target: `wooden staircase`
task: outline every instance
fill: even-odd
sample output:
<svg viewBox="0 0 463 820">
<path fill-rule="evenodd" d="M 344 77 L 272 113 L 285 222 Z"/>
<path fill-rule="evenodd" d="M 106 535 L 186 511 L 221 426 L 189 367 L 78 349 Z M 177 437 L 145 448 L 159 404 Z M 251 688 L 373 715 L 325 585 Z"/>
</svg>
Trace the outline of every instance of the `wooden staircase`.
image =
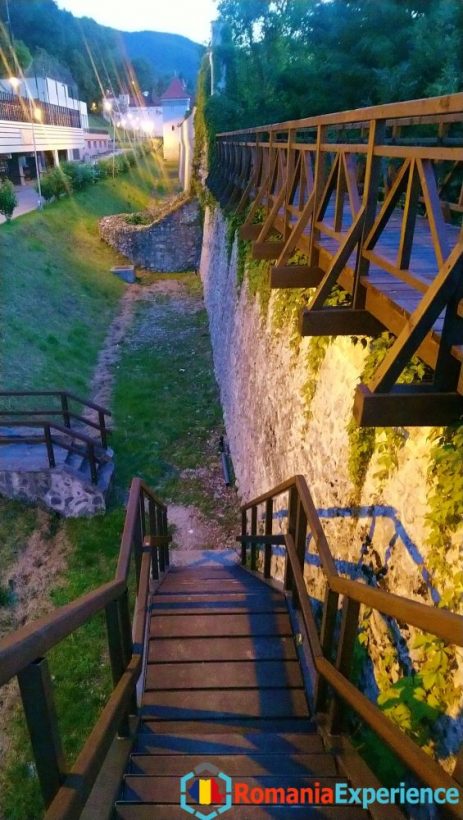
<svg viewBox="0 0 463 820">
<path fill-rule="evenodd" d="M 463 645 L 463 617 L 443 608 L 426 605 L 340 575 L 304 477 L 295 476 L 241 507 L 241 567 L 216 550 L 189 566 L 180 566 L 181 554 L 173 553 L 178 566 L 170 568 L 167 507 L 139 477 L 132 482 L 114 579 L 0 640 L 0 687 L 17 677 L 45 811 L 44 820 L 107 820 L 111 817 L 170 820 L 190 815 L 207 820 L 229 811 L 236 820 L 301 816 L 398 820 L 404 816 L 399 804 L 370 803 L 368 815 L 359 804 L 315 805 L 308 793 L 344 782 L 356 794 L 382 785 L 351 744 L 349 713 L 362 721 L 408 770 L 407 781 L 440 790 L 453 789 L 460 801 L 444 807 L 448 815 L 463 820 L 463 750 L 458 751 L 451 775 L 393 722 L 352 680 L 352 665 L 362 605 L 397 623 L 434 635 L 447 646 Z M 105 614 L 113 690 L 72 766 L 68 766 L 63 752 L 48 653 L 97 614 Z M 318 554 L 326 586 L 320 624 L 307 591 L 306 552 L 309 535 L 312 550 Z M 284 788 L 305 790 L 294 805 L 276 805 Z M 278 515 L 278 532 L 273 532 L 276 511 L 286 510 L 286 527 Z M 259 805 L 241 802 L 255 789 Z M 209 805 L 202 788 L 215 798 Z M 133 619 L 128 600 L 134 596 Z"/>
<path fill-rule="evenodd" d="M 147 659 L 141 708 L 141 721 L 116 807 L 116 816 L 123 818 L 167 820 L 188 816 L 179 806 L 180 778 L 201 764 L 209 763 L 250 788 L 283 787 L 332 786 L 340 777 L 335 755 L 327 752 L 309 712 L 293 629 L 285 596 L 238 566 L 187 567 L 172 568 L 151 599 Z M 245 818 L 309 816 L 339 817 L 339 807 L 241 805 L 233 807 L 231 816 L 240 820 Z M 343 807 L 345 818 L 368 817 L 367 813 L 354 807 Z M 198 807 L 207 814 L 214 807 Z"/>
</svg>

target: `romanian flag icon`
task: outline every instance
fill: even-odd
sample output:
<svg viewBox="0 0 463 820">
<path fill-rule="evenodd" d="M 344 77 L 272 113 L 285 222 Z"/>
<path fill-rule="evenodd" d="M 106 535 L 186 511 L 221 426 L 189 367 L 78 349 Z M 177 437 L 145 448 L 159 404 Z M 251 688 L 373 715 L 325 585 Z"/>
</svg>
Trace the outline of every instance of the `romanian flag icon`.
<svg viewBox="0 0 463 820">
<path fill-rule="evenodd" d="M 198 778 L 188 791 L 191 797 L 197 804 L 202 805 L 221 804 L 225 802 L 225 796 L 220 790 L 220 786 L 215 778 Z"/>
</svg>

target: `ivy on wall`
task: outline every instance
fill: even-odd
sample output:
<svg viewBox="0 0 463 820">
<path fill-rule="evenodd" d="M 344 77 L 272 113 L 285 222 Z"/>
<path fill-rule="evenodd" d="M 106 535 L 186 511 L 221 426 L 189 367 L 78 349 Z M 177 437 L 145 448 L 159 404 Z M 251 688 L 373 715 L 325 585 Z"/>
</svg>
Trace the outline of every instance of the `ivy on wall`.
<svg viewBox="0 0 463 820">
<path fill-rule="evenodd" d="M 353 505 L 358 506 L 369 466 L 375 450 L 379 453 L 378 464 L 379 469 L 374 477 L 378 479 L 380 489 L 387 481 L 398 466 L 398 456 L 407 439 L 407 432 L 402 428 L 387 427 L 381 428 L 359 427 L 352 417 L 347 426 L 349 446 L 348 471 L 354 488 Z M 387 331 L 368 342 L 368 350 L 361 376 L 361 382 L 368 382 L 384 359 L 394 340 L 394 336 Z M 398 381 L 403 384 L 420 383 L 427 374 L 428 370 L 425 364 L 414 356 L 404 369 Z"/>
</svg>

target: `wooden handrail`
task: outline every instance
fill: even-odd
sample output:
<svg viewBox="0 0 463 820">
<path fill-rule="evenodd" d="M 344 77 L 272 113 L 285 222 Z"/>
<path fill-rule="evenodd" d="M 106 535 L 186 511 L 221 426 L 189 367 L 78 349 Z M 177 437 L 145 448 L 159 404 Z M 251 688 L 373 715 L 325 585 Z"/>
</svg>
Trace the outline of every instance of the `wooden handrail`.
<svg viewBox="0 0 463 820">
<path fill-rule="evenodd" d="M 54 397 L 60 399 L 60 408 L 52 407 L 41 409 L 34 409 L 4 410 L 0 411 L 0 421 L 9 426 L 20 426 L 20 422 L 15 422 L 14 417 L 41 416 L 46 417 L 60 415 L 66 428 L 71 429 L 71 420 L 76 420 L 82 424 L 99 431 L 102 448 L 107 449 L 107 436 L 106 417 L 111 416 L 111 412 L 106 408 L 94 402 L 84 399 L 69 391 L 42 390 L 44 391 L 0 391 L 0 397 L 8 398 Z M 70 410 L 69 401 L 77 402 L 85 408 L 95 411 L 98 415 L 98 422 Z"/>
<path fill-rule="evenodd" d="M 16 675 L 21 682 L 27 683 L 29 670 L 35 669 L 33 677 L 39 687 L 36 691 L 22 685 L 21 691 L 43 796 L 48 809 L 46 817 L 59 819 L 79 817 L 111 743 L 117 731 L 124 734 L 128 708 L 133 714 L 136 707 L 134 700 L 135 687 L 142 669 L 143 647 L 147 621 L 147 603 L 151 577 L 156 578 L 168 565 L 167 508 L 141 479 L 134 478 L 131 485 L 115 578 L 72 602 L 25 626 L 0 641 L 0 687 Z M 106 610 L 109 651 L 114 684 L 113 692 L 71 771 L 62 771 L 61 756 L 55 746 L 59 735 L 53 703 L 51 678 L 47 670 L 46 655 L 56 645 L 102 610 Z M 137 589 L 132 630 L 127 605 L 128 581 L 132 556 L 135 562 Z M 36 747 L 31 722 L 54 727 Z M 40 765 L 44 744 L 47 748 L 48 767 Z M 35 667 L 40 659 L 40 668 Z"/>
<path fill-rule="evenodd" d="M 8 397 L 12 398 L 17 397 L 42 396 L 54 396 L 58 397 L 65 396 L 83 405 L 101 412 L 110 417 L 112 414 L 108 408 L 88 400 L 84 399 L 69 391 L 63 390 L 44 390 L 42 391 L 0 391 L 0 397 Z"/>
<path fill-rule="evenodd" d="M 424 118 L 429 118 L 433 121 L 438 117 L 455 114 L 459 115 L 463 113 L 463 93 L 457 93 L 448 95 L 401 102 L 391 103 L 332 113 L 260 126 L 219 133 L 217 137 L 225 137 L 257 133 L 277 132 L 282 130 L 295 129 L 315 128 L 319 126 L 340 126 L 352 123 L 359 125 L 374 120 L 384 120 L 389 124 L 401 119 L 403 124 L 420 124 Z"/>
<path fill-rule="evenodd" d="M 463 817 L 463 791 L 459 783 L 449 775 L 412 740 L 401 731 L 385 714 L 353 685 L 347 676 L 350 663 L 346 663 L 343 642 L 349 642 L 352 649 L 358 626 L 357 620 L 349 624 L 347 607 L 352 607 L 358 616 L 358 606 L 362 604 L 388 616 L 438 637 L 450 644 L 463 646 L 463 617 L 445 609 L 426 605 L 339 575 L 309 489 L 303 475 L 297 475 L 269 491 L 242 505 L 242 533 L 239 539 L 242 545 L 242 564 L 247 562 L 246 546 L 261 543 L 265 547 L 264 574 L 269 575 L 271 544 L 281 544 L 281 533 L 272 536 L 266 512 L 266 536 L 247 531 L 247 516 L 249 512 L 256 528 L 258 506 L 266 503 L 266 511 L 282 493 L 288 493 L 288 530 L 284 535 L 286 560 L 285 587 L 293 593 L 294 603 L 300 610 L 312 663 L 320 681 L 315 698 L 316 706 L 325 705 L 326 691 L 324 687 L 328 684 L 336 695 L 353 709 L 367 724 L 422 781 L 433 788 L 456 788 L 460 791 L 462 805 L 448 809 L 456 817 Z M 308 532 L 318 550 L 327 585 L 321 637 L 311 607 L 304 578 L 305 558 Z M 339 595 L 344 596 L 344 608 L 346 619 L 338 637 L 336 666 L 330 661 L 335 637 L 335 620 Z M 331 723 L 336 719 L 336 707 L 332 712 Z M 305 515 L 298 513 L 299 504 Z"/>
</svg>

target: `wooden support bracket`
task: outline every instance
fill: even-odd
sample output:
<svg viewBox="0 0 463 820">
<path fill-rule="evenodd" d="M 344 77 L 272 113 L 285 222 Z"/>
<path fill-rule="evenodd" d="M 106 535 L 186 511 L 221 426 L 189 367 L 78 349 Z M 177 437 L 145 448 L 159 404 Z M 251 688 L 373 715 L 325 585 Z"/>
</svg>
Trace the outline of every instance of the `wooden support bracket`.
<svg viewBox="0 0 463 820">
<path fill-rule="evenodd" d="M 463 415 L 463 396 L 455 392 L 438 392 L 431 386 L 423 386 L 397 385 L 390 393 L 374 393 L 364 384 L 360 384 L 357 388 L 354 401 L 353 413 L 355 421 L 361 426 L 444 426 L 455 423 L 461 422 Z"/>
<path fill-rule="evenodd" d="M 375 336 L 381 333 L 384 329 L 381 323 L 371 314 L 367 310 L 347 308 L 334 308 L 329 307 L 320 309 L 307 309 L 302 312 L 301 319 L 301 336 L 341 336 L 358 335 Z"/>
<path fill-rule="evenodd" d="M 285 242 L 276 240 L 277 241 L 266 241 L 262 242 L 254 241 L 252 245 L 252 250 L 254 258 L 260 260 L 268 260 L 277 259 L 281 252 L 284 246 Z"/>
<path fill-rule="evenodd" d="M 254 223 L 250 224 L 243 224 L 239 230 L 239 235 L 241 240 L 248 241 L 256 240 L 260 233 L 262 229 L 262 223 Z"/>
<path fill-rule="evenodd" d="M 286 266 L 276 266 L 271 269 L 271 288 L 305 288 L 318 287 L 325 273 L 318 266 L 294 265 L 288 265 Z"/>
</svg>

